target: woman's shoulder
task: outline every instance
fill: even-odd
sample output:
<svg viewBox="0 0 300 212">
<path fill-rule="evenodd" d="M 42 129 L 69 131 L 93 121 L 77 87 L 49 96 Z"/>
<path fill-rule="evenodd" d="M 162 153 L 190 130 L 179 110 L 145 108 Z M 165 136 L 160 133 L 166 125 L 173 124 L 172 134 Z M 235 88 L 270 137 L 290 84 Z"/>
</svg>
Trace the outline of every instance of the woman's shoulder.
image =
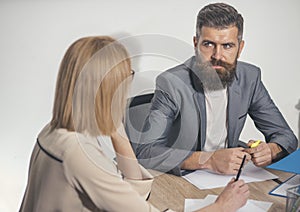
<svg viewBox="0 0 300 212">
<path fill-rule="evenodd" d="M 107 154 L 105 148 L 99 141 L 99 137 L 92 137 L 81 134 L 78 134 L 76 140 L 75 145 L 66 155 L 65 160 L 65 164 L 68 164 L 68 166 L 72 166 L 75 170 L 79 170 L 82 168 L 87 172 L 91 171 L 92 172 L 104 172 L 107 174 L 117 176 L 121 176 L 117 168 L 113 153 L 110 155 Z M 86 174 L 88 173 L 83 173 Z"/>
</svg>

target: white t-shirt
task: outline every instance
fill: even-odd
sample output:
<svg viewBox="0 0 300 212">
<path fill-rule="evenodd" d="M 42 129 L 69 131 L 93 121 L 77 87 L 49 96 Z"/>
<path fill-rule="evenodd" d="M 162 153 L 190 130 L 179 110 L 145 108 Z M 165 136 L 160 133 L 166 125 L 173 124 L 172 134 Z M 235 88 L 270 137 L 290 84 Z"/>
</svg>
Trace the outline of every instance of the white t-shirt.
<svg viewBox="0 0 300 212">
<path fill-rule="evenodd" d="M 204 89 L 205 96 L 206 108 L 207 122 L 206 135 L 206 139 L 205 144 L 203 150 L 208 152 L 213 151 L 227 147 L 227 109 L 228 97 L 227 88 L 215 91 L 209 90 Z"/>
</svg>

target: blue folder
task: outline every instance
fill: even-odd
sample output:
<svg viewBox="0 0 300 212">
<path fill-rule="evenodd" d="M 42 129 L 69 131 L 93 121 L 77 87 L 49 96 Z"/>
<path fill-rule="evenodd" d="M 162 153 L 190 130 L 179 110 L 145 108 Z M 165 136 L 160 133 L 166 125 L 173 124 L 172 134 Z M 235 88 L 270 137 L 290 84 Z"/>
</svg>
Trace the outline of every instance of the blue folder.
<svg viewBox="0 0 300 212">
<path fill-rule="evenodd" d="M 290 154 L 284 158 L 279 161 L 268 166 L 267 167 L 267 168 L 279 170 L 283 171 L 288 172 L 299 174 L 300 174 L 300 149 L 299 149 L 294 152 Z"/>
</svg>

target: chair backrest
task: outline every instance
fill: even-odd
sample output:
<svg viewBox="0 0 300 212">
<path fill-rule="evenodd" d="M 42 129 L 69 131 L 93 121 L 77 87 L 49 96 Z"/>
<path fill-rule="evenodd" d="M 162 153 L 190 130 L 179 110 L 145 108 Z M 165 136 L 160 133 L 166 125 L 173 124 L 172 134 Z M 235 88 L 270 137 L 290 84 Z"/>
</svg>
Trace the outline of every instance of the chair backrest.
<svg viewBox="0 0 300 212">
<path fill-rule="evenodd" d="M 131 142 L 134 151 L 139 142 L 140 134 L 141 136 L 143 126 L 149 112 L 151 104 L 151 101 L 154 95 L 155 94 L 151 93 L 149 94 L 145 94 L 133 97 L 128 100 L 128 106 L 126 110 L 125 123 L 125 129 L 127 133 L 128 137 Z"/>
</svg>

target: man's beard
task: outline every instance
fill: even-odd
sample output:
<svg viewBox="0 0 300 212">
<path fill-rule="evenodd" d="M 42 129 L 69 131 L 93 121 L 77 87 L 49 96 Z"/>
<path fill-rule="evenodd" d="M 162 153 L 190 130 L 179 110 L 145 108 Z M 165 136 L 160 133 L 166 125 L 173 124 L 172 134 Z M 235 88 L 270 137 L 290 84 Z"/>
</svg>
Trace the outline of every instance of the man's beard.
<svg viewBox="0 0 300 212">
<path fill-rule="evenodd" d="M 237 56 L 235 59 L 234 63 L 230 64 L 220 60 L 213 59 L 209 61 L 205 62 L 202 62 L 200 57 L 197 53 L 196 56 L 197 65 L 199 69 L 199 77 L 203 87 L 206 89 L 211 90 L 220 90 L 226 88 L 226 86 L 230 86 L 234 79 L 234 77 L 236 72 Z M 222 70 L 218 69 L 214 69 L 213 66 L 220 66 L 224 68 Z"/>
</svg>

